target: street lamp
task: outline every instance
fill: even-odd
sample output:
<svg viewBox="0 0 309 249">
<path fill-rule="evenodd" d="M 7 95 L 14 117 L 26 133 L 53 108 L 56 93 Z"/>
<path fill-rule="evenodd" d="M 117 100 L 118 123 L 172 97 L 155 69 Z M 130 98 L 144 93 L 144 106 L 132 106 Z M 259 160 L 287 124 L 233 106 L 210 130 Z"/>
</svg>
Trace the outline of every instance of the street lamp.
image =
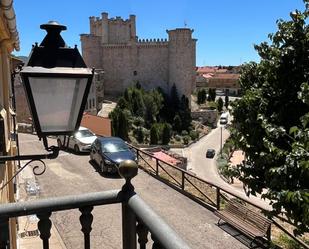
<svg viewBox="0 0 309 249">
<path fill-rule="evenodd" d="M 27 165 L 32 161 L 46 159 L 56 158 L 59 152 L 59 148 L 55 146 L 48 147 L 47 136 L 52 135 L 72 135 L 79 127 L 93 77 L 94 71 L 87 67 L 76 46 L 72 48 L 66 46 L 64 41 L 60 34 L 61 30 L 66 30 L 66 26 L 61 25 L 55 21 L 51 21 L 47 24 L 42 24 L 39 28 L 47 30 L 47 34 L 39 46 L 37 43 L 33 47 L 27 65 L 20 71 L 21 75 L 30 111 L 31 111 L 34 125 L 37 135 L 42 140 L 46 150 L 53 153 L 38 155 L 28 155 L 6 156 L 0 157 L 0 164 L 7 161 L 24 160 L 31 160 L 27 164 L 20 169 L 13 178 Z"/>
<path fill-rule="evenodd" d="M 34 124 L 38 137 L 43 139 L 43 144 L 48 148 L 46 136 L 50 135 L 72 135 L 79 127 L 91 84 L 93 75 L 93 71 L 87 67 L 80 54 L 76 46 L 73 48 L 66 47 L 64 42 L 60 34 L 61 30 L 66 30 L 66 26 L 60 25 L 56 21 L 52 21 L 47 24 L 40 25 L 41 29 L 47 30 L 47 35 L 39 46 L 36 44 L 32 49 L 28 64 L 22 69 L 21 73 L 28 102 L 32 115 Z"/>
</svg>

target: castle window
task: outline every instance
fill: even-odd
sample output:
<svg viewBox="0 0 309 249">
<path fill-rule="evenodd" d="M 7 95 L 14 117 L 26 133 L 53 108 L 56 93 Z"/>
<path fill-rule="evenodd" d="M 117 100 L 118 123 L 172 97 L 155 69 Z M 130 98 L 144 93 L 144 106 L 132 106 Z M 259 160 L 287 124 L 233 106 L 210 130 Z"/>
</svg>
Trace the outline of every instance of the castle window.
<svg viewBox="0 0 309 249">
<path fill-rule="evenodd" d="M 137 75 L 137 71 L 134 71 L 133 74 L 135 77 Z"/>
</svg>

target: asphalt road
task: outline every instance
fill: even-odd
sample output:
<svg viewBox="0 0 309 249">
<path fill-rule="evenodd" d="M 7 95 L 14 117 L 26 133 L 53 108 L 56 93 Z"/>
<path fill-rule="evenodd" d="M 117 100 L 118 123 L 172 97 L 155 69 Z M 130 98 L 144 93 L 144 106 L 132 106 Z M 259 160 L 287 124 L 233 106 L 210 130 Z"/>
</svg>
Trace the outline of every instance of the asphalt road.
<svg viewBox="0 0 309 249">
<path fill-rule="evenodd" d="M 171 149 L 175 152 L 188 158 L 188 170 L 192 172 L 201 178 L 226 188 L 230 191 L 241 196 L 246 199 L 254 202 L 255 204 L 267 209 L 269 208 L 269 205 L 263 200 L 258 197 L 253 196 L 247 197 L 243 189 L 241 188 L 237 188 L 229 184 L 219 175 L 217 166 L 216 159 L 219 155 L 221 146 L 221 128 L 218 123 L 218 127 L 214 129 L 207 135 L 195 143 L 186 148 L 182 149 Z M 229 132 L 224 126 L 222 129 L 222 147 L 229 136 Z M 207 149 L 215 149 L 216 153 L 214 158 L 206 158 L 206 153 Z"/>
<path fill-rule="evenodd" d="M 159 215 L 193 248 L 202 249 L 225 248 L 234 249 L 247 247 L 239 241 L 239 233 L 234 231 L 222 228 L 217 226 L 218 219 L 213 213 L 140 170 L 138 174 L 132 181 L 136 191 L 143 200 Z M 101 191 L 115 189 L 120 189 L 124 182 L 123 179 L 116 177 L 109 177 L 99 174 L 96 169 L 89 163 L 89 155 L 76 155 L 66 152 L 61 151 L 58 158 L 50 160 L 45 160 L 47 168 L 44 174 L 36 177 L 39 183 L 41 189 L 40 198 L 61 196 Z M 91 248 L 121 248 L 121 205 L 117 204 L 95 207 L 93 211 L 94 220 L 92 225 L 91 240 Z M 80 214 L 78 210 L 70 210 L 53 213 L 52 218 L 53 224 L 57 229 L 67 248 L 72 249 L 76 249 L 83 248 L 83 236 L 80 230 L 79 218 Z M 35 135 L 19 134 L 21 154 L 31 154 L 46 153 L 41 143 Z M 49 139 L 49 145 L 56 144 L 55 139 Z"/>
</svg>

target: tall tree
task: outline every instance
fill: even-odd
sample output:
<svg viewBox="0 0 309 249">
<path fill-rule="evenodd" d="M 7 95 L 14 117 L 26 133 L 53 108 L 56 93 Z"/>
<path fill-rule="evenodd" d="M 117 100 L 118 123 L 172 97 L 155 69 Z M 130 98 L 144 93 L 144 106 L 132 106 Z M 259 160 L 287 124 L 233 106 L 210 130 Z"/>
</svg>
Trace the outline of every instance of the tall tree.
<svg viewBox="0 0 309 249">
<path fill-rule="evenodd" d="M 162 139 L 162 144 L 164 145 L 168 145 L 168 144 L 170 141 L 172 133 L 171 125 L 167 123 L 165 123 L 163 124 Z"/>
<path fill-rule="evenodd" d="M 309 96 L 308 92 L 309 70 L 309 31 L 307 19 L 308 15 L 308 4 L 304 12 L 296 11 L 290 14 L 292 20 L 288 21 L 278 20 L 278 31 L 274 34 L 269 35 L 272 44 L 264 43 L 254 46 L 261 58 L 260 63 L 249 63 L 243 66 L 240 79 L 240 83 L 244 96 L 233 103 L 233 114 L 234 118 L 232 136 L 236 145 L 245 152 L 246 161 L 238 167 L 239 177 L 245 185 L 248 194 L 262 193 L 262 197 L 270 199 L 273 209 L 272 214 L 285 213 L 288 218 L 297 228 L 294 232 L 301 233 L 309 231 L 309 120 Z"/>
<path fill-rule="evenodd" d="M 189 106 L 189 102 L 188 98 L 184 95 L 183 94 L 180 103 L 178 115 L 179 115 L 181 120 L 181 124 L 182 130 L 189 130 L 189 128 L 191 125 L 192 120 L 190 107 Z"/>
<path fill-rule="evenodd" d="M 178 92 L 175 84 L 173 84 L 173 85 L 170 92 L 169 101 L 170 114 L 172 121 L 175 116 L 179 108 L 180 101 L 179 100 Z"/>
<path fill-rule="evenodd" d="M 226 93 L 225 98 L 224 105 L 226 109 L 228 109 L 229 103 L 229 97 Z"/>
<path fill-rule="evenodd" d="M 217 108 L 219 112 L 222 112 L 223 106 L 223 101 L 221 97 L 219 97 L 217 101 Z"/>
<path fill-rule="evenodd" d="M 155 124 L 151 126 L 150 133 L 150 144 L 152 144 L 157 145 L 159 141 L 159 134 L 158 125 Z"/>
</svg>

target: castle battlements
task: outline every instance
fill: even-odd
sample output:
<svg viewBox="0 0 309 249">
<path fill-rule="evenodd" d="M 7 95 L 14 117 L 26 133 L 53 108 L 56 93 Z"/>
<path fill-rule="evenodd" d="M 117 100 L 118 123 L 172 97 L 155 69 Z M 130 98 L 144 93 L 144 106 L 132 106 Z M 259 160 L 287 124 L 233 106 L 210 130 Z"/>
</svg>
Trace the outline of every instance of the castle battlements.
<svg viewBox="0 0 309 249">
<path fill-rule="evenodd" d="M 147 38 L 139 39 L 136 34 L 136 19 L 135 15 L 130 15 L 128 19 L 124 19 L 118 16 L 109 18 L 107 13 L 103 12 L 100 17 L 90 17 L 90 34 L 82 34 L 81 37 L 83 56 L 88 66 L 100 68 L 104 68 L 104 90 L 107 95 L 117 95 L 123 93 L 125 88 L 130 86 L 138 80 L 145 89 L 153 89 L 159 86 L 168 93 L 171 87 L 175 84 L 180 96 L 184 95 L 189 98 L 195 82 L 195 58 L 196 40 L 192 38 L 193 29 L 185 28 L 178 28 L 171 30 L 167 30 L 168 37 L 163 39 L 161 38 Z"/>
</svg>

